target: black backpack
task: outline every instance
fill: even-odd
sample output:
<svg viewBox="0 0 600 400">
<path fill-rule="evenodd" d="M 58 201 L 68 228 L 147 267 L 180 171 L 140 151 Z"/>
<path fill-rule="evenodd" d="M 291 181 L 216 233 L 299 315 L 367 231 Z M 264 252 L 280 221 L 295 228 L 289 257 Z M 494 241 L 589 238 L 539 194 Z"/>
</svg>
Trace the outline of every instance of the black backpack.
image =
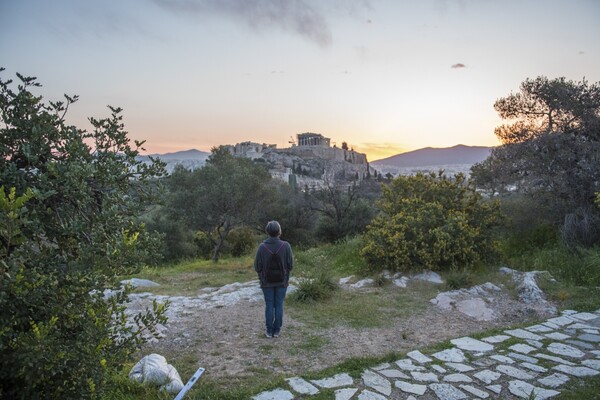
<svg viewBox="0 0 600 400">
<path fill-rule="evenodd" d="M 282 249 L 285 243 L 282 243 L 276 252 L 273 253 L 267 246 L 263 244 L 264 248 L 271 254 L 267 261 L 266 267 L 264 271 L 264 278 L 267 283 L 283 283 L 285 279 L 285 273 L 284 268 L 278 256 L 279 251 Z"/>
</svg>

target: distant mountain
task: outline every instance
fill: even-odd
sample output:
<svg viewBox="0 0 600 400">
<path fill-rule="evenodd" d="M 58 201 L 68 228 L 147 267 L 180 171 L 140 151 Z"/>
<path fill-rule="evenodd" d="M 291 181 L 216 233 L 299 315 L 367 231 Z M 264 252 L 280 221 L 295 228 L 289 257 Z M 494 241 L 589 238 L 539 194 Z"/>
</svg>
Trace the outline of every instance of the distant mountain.
<svg viewBox="0 0 600 400">
<path fill-rule="evenodd" d="M 145 162 L 149 162 L 149 156 L 158 158 L 166 163 L 166 169 L 168 173 L 172 172 L 176 165 L 180 164 L 186 168 L 191 169 L 201 168 L 205 163 L 211 153 L 194 149 L 162 154 L 154 154 L 138 156 L 138 159 Z"/>
<path fill-rule="evenodd" d="M 450 165 L 463 164 L 473 164 L 478 163 L 486 159 L 490 154 L 493 147 L 457 145 L 449 148 L 435 148 L 429 147 L 400 154 L 371 162 L 374 167 L 395 167 L 399 168 L 406 167 L 417 167 Z"/>
<path fill-rule="evenodd" d="M 205 161 L 211 153 L 209 152 L 202 151 L 195 149 L 189 149 L 191 150 L 180 151 L 171 153 L 159 154 L 152 154 L 149 156 L 157 157 L 166 162 L 170 161 L 179 160 L 201 160 Z"/>
</svg>

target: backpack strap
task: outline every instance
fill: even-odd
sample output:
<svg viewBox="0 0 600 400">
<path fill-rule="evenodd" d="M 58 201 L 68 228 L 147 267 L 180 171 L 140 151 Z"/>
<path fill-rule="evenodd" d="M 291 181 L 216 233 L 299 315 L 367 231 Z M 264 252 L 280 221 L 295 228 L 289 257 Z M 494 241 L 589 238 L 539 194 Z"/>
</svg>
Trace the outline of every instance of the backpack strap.
<svg viewBox="0 0 600 400">
<path fill-rule="evenodd" d="M 264 243 L 261 244 L 271 255 L 275 255 L 279 253 L 279 252 L 285 244 L 285 242 L 282 242 L 279 248 L 278 248 L 276 252 L 272 252 Z"/>
</svg>

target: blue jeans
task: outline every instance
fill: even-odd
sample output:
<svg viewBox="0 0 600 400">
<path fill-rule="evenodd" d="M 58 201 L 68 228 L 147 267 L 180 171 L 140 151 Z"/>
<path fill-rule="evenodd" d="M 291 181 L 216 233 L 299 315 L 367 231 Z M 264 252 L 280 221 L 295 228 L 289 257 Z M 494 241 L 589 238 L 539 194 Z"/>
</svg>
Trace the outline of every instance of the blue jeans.
<svg viewBox="0 0 600 400">
<path fill-rule="evenodd" d="M 265 301 L 265 310 L 266 332 L 271 335 L 279 334 L 282 326 L 283 318 L 283 304 L 287 289 L 286 287 L 270 287 L 262 289 Z"/>
</svg>

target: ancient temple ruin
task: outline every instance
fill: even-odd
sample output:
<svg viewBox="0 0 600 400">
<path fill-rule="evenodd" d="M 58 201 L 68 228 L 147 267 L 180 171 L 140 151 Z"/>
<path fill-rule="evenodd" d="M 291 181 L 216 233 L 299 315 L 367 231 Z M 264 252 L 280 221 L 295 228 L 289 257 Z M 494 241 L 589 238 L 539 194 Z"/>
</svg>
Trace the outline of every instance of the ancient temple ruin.
<svg viewBox="0 0 600 400">
<path fill-rule="evenodd" d="M 313 146 L 330 147 L 330 138 L 327 138 L 320 134 L 307 132 L 303 133 L 297 134 L 297 146 Z"/>
</svg>

